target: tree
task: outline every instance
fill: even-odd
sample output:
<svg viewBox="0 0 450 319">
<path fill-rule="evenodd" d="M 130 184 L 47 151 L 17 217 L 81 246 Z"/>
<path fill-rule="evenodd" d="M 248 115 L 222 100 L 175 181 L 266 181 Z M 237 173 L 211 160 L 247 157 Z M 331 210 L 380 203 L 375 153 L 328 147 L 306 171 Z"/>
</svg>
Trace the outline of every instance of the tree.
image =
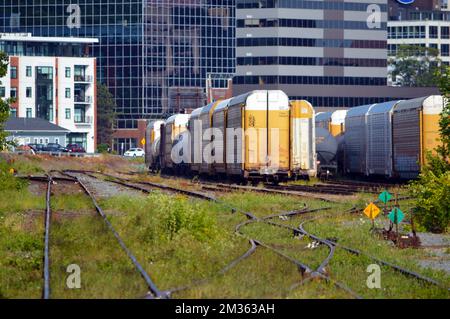
<svg viewBox="0 0 450 319">
<path fill-rule="evenodd" d="M 113 125 L 116 118 L 115 110 L 117 105 L 115 100 L 113 96 L 105 85 L 97 82 L 97 139 L 98 145 L 105 144 L 110 145 L 113 132 Z"/>
<path fill-rule="evenodd" d="M 5 131 L 4 126 L 6 121 L 10 115 L 10 100 L 5 100 L 0 97 L 0 151 L 13 143 L 6 140 L 8 134 Z M 0 77 L 4 77 L 7 72 L 7 68 L 9 61 L 8 56 L 4 52 L 0 52 Z"/>
<path fill-rule="evenodd" d="M 450 102 L 450 68 L 446 68 L 443 72 L 438 72 L 436 75 L 437 83 L 444 98 L 444 107 L 440 119 L 440 132 L 441 144 L 436 150 L 436 154 L 431 153 L 427 154 L 427 163 L 423 168 L 418 180 L 412 183 L 410 187 L 411 193 L 416 200 L 415 207 L 416 215 L 420 223 L 428 230 L 434 232 L 445 232 L 448 228 L 450 221 Z"/>
<path fill-rule="evenodd" d="M 442 64 L 439 58 L 439 50 L 434 48 L 410 45 L 400 45 L 395 58 L 390 58 L 389 63 L 391 70 L 389 73 L 394 82 L 395 82 L 401 86 L 414 87 L 435 87 L 437 84 L 436 73 L 439 72 L 441 73 L 443 68 Z"/>
</svg>

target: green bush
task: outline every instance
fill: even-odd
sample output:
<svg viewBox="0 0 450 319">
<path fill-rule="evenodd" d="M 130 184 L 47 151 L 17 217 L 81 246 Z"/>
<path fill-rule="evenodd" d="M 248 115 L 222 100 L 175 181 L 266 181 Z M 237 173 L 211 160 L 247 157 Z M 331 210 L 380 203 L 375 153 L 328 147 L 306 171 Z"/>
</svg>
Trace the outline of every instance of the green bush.
<svg viewBox="0 0 450 319">
<path fill-rule="evenodd" d="M 103 153 L 108 153 L 109 145 L 107 144 L 99 144 L 97 148 L 97 152 L 100 153 L 105 154 Z"/>
<path fill-rule="evenodd" d="M 0 159 L 0 191 L 11 190 L 19 190 L 23 188 L 25 186 L 25 182 L 19 179 L 9 172 L 13 168 L 9 165 L 8 165 L 6 161 Z"/>
<path fill-rule="evenodd" d="M 425 168 L 419 178 L 419 180 L 412 183 L 410 189 L 412 196 L 416 198 L 415 213 L 418 222 L 428 231 L 438 233 L 442 233 L 447 231 L 450 221 L 450 171 L 440 172 L 436 172 L 430 168 Z M 434 163 L 436 164 L 437 159 L 434 159 Z"/>
</svg>

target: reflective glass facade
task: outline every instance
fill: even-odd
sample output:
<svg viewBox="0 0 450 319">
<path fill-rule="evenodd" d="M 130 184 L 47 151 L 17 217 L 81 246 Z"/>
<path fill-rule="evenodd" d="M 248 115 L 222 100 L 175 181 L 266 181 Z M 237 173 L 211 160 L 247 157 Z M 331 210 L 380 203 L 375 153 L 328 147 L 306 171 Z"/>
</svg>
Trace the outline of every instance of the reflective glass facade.
<svg viewBox="0 0 450 319">
<path fill-rule="evenodd" d="M 236 94 L 255 89 L 280 89 L 287 93 L 292 100 L 301 97 L 308 100 L 318 107 L 348 107 L 357 106 L 362 101 L 371 103 L 379 98 L 371 92 L 387 85 L 387 0 L 329 0 L 325 1 L 309 0 L 237 0 L 236 26 L 237 42 L 237 66 L 236 75 L 233 80 L 233 88 Z"/>
<path fill-rule="evenodd" d="M 65 36 L 99 38 L 99 44 L 92 45 L 92 56 L 96 57 L 98 62 L 98 80 L 106 84 L 117 100 L 118 128 L 136 128 L 138 119 L 166 116 L 179 110 L 204 103 L 206 79 L 209 73 L 216 74 L 233 74 L 235 70 L 235 0 L 181 0 L 175 1 L 157 0 L 0 0 L 0 33 L 30 33 L 34 36 Z"/>
</svg>

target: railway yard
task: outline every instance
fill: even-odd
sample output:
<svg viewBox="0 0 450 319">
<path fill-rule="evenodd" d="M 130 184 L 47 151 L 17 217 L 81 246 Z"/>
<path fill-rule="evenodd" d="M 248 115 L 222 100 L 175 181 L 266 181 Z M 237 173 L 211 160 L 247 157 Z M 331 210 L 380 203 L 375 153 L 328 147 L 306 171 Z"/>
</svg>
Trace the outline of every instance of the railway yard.
<svg viewBox="0 0 450 319">
<path fill-rule="evenodd" d="M 345 180 L 322 182 L 314 180 L 252 186 L 152 174 L 146 171 L 143 162 L 110 156 L 94 158 L 55 158 L 43 155 L 38 156 L 1 154 L 2 159 L 15 173 L 14 186 L 0 193 L 0 298 L 64 299 L 83 298 L 144 298 L 151 299 L 256 298 L 294 299 L 349 298 L 431 298 L 448 299 L 450 295 L 450 236 L 424 233 L 419 226 L 411 223 L 410 213 L 414 202 L 403 185 Z M 375 231 L 363 210 L 372 202 L 389 212 L 396 203 L 407 216 L 400 226 L 401 235 L 410 234 L 417 229 L 420 247 L 399 247 L 383 230 L 389 229 L 389 218 L 382 213 L 375 221 Z M 380 287 L 369 287 L 372 265 L 380 268 Z M 80 271 L 79 287 L 70 286 L 70 267 L 75 265 Z M 384 206 L 378 199 L 379 194 L 386 190 L 393 194 L 394 199 Z"/>
</svg>

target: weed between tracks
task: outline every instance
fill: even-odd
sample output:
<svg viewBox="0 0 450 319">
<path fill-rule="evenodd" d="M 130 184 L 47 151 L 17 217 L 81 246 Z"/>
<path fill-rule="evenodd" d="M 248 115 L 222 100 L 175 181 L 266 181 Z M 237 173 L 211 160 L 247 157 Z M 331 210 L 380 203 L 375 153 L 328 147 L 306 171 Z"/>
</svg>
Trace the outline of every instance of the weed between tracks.
<svg viewBox="0 0 450 319">
<path fill-rule="evenodd" d="M 119 232 L 129 247 L 135 254 L 149 274 L 154 278 L 157 285 L 162 290 L 187 285 L 196 280 L 208 278 L 213 276 L 230 262 L 244 253 L 248 248 L 248 243 L 232 234 L 231 226 L 239 223 L 242 217 L 229 214 L 218 219 L 217 213 L 222 209 L 211 203 L 198 200 L 192 200 L 177 195 L 176 200 L 171 196 L 156 192 L 146 197 L 125 197 L 121 196 L 103 200 L 100 205 L 106 210 L 110 220 Z M 117 210 L 124 214 L 116 214 Z"/>
</svg>

